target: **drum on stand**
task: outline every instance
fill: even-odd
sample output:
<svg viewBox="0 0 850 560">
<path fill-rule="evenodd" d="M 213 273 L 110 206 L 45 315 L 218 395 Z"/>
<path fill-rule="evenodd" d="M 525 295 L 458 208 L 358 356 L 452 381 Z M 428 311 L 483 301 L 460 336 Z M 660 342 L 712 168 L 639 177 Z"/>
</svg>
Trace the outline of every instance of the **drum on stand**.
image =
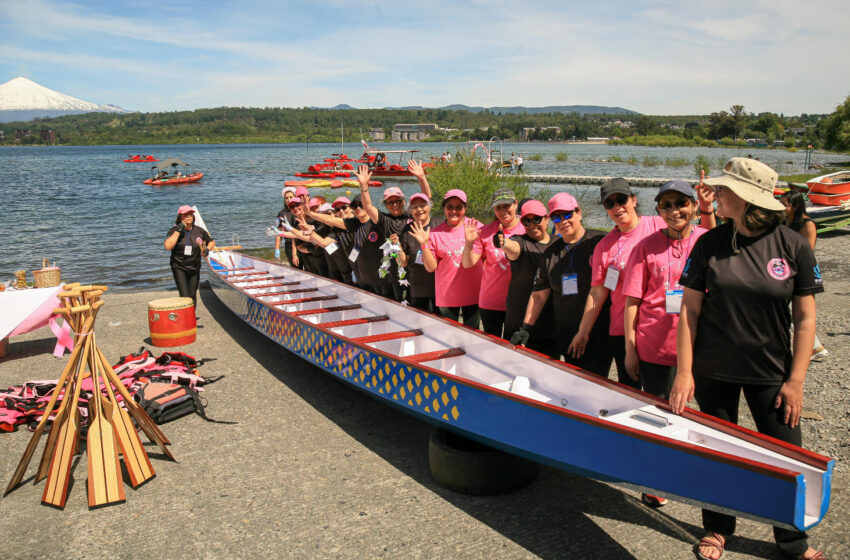
<svg viewBox="0 0 850 560">
<path fill-rule="evenodd" d="M 197 326 L 194 305 L 191 298 L 185 297 L 175 297 L 155 300 L 148 303 L 148 315 L 151 341 L 154 346 L 161 347 L 170 347 L 190 344 L 196 340 Z"/>
</svg>

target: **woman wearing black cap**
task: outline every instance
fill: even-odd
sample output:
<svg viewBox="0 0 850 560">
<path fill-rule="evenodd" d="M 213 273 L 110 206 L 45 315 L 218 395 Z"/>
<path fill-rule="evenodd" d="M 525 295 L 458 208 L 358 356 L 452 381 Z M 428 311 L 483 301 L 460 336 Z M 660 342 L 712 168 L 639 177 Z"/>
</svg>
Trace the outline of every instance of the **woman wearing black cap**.
<svg viewBox="0 0 850 560">
<path fill-rule="evenodd" d="M 703 412 L 737 424 L 740 395 L 742 391 L 758 431 L 799 447 L 802 443 L 800 416 L 803 405 L 803 386 L 811 355 L 815 329 L 814 293 L 824 290 L 812 249 L 803 237 L 781 224 L 783 205 L 772 196 L 778 174 L 763 163 L 745 158 L 731 158 L 721 176 L 704 181 L 716 189 L 717 213 L 729 221 L 703 235 L 695 244 L 680 279 L 684 289 L 678 329 L 677 370 L 669 401 L 674 412 L 679 414 L 694 396 Z M 736 517 L 703 509 L 703 525 L 707 533 L 698 546 L 699 558 L 714 560 L 723 557 L 727 537 L 735 531 Z M 806 533 L 774 526 L 774 536 L 779 550 L 790 557 L 808 559 L 823 558 L 823 554 L 809 547 Z M 792 351 L 790 329 L 792 318 L 795 326 Z"/>
<path fill-rule="evenodd" d="M 175 225 L 170 229 L 164 242 L 165 249 L 171 251 L 170 264 L 175 282 L 179 293 L 181 297 L 190 297 L 195 305 L 200 275 L 201 257 L 204 252 L 212 249 L 216 246 L 214 241 L 206 230 L 195 224 L 195 217 L 193 207 L 186 205 L 179 207 Z"/>
</svg>

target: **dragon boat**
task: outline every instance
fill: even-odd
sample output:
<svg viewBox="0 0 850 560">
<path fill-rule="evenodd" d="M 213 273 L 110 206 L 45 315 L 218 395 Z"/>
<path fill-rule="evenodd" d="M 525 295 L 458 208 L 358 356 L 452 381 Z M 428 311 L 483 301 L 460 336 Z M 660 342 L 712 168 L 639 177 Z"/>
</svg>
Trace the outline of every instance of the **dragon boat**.
<svg viewBox="0 0 850 560">
<path fill-rule="evenodd" d="M 207 256 L 212 290 L 225 306 L 259 332 L 310 363 L 376 399 L 434 425 L 514 455 L 602 481 L 779 526 L 805 530 L 817 525 L 828 511 L 834 460 L 690 409 L 676 416 L 666 401 L 444 319 L 320 276 L 234 251 L 218 251 Z"/>
</svg>

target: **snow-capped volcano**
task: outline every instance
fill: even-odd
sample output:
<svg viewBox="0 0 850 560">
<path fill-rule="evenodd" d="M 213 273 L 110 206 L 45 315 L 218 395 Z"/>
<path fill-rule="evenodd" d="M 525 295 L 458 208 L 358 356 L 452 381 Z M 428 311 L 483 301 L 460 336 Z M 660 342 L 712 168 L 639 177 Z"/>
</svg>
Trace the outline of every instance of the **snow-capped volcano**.
<svg viewBox="0 0 850 560">
<path fill-rule="evenodd" d="M 63 115 L 93 112 L 127 113 L 128 111 L 114 105 L 98 105 L 49 89 L 23 77 L 18 77 L 0 85 L 0 122 L 22 121 L 40 117 L 54 117 Z"/>
</svg>

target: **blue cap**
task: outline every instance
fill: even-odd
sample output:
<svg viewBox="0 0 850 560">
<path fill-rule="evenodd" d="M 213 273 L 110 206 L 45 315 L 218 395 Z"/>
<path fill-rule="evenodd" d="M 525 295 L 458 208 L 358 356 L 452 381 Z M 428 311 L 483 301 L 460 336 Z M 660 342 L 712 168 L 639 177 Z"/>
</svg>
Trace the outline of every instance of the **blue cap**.
<svg viewBox="0 0 850 560">
<path fill-rule="evenodd" d="M 671 180 L 661 186 L 654 200 L 658 202 L 663 195 L 668 192 L 678 192 L 692 199 L 696 199 L 696 193 L 694 187 L 686 181 L 682 180 Z"/>
</svg>

